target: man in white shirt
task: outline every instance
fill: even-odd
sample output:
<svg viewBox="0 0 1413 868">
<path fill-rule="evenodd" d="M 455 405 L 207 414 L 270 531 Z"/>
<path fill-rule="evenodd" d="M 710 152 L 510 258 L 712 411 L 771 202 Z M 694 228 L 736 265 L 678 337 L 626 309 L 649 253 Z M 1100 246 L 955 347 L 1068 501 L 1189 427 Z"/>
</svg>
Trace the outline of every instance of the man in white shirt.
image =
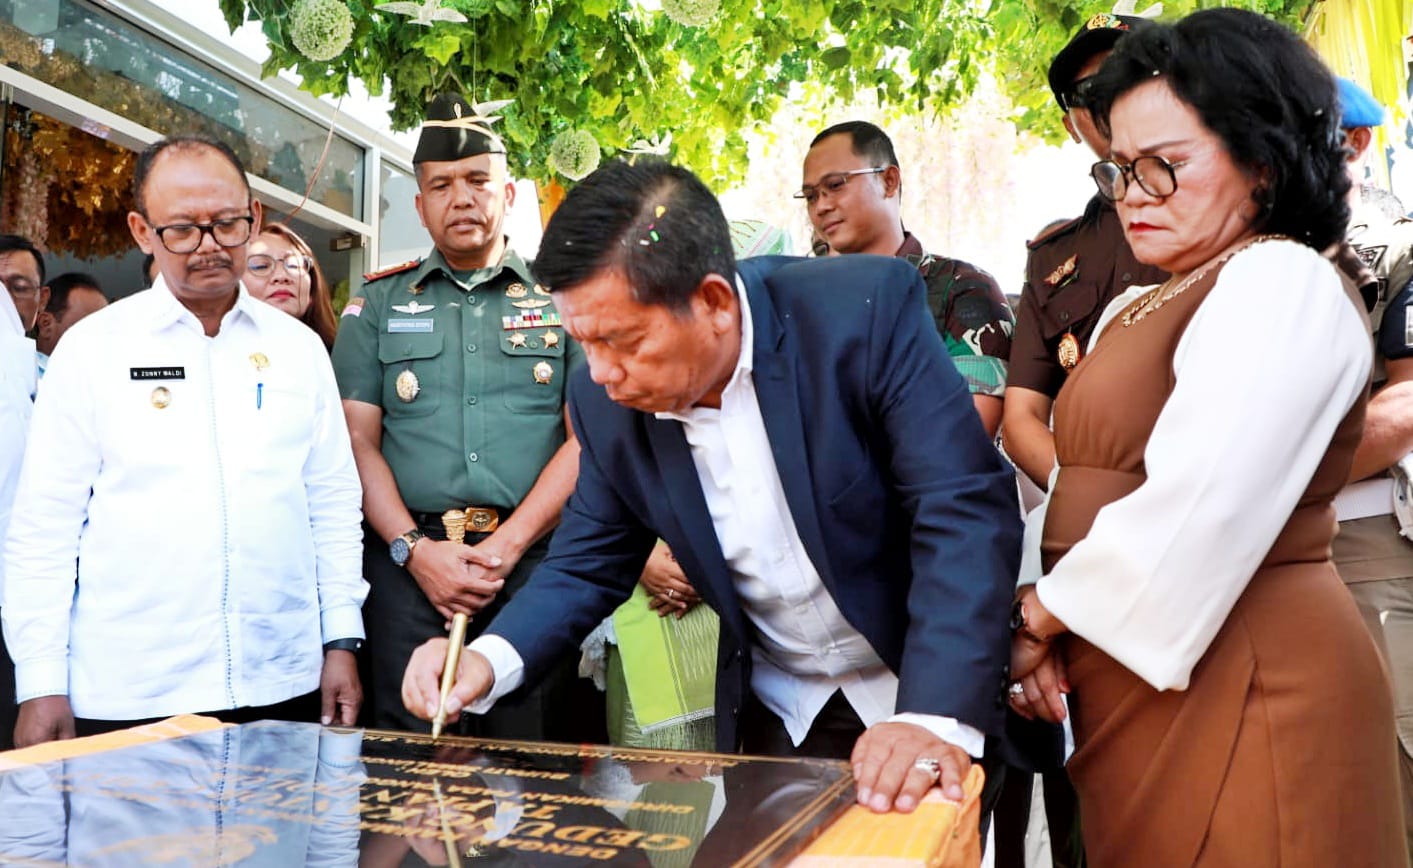
<svg viewBox="0 0 1413 868">
<path fill-rule="evenodd" d="M 353 724 L 362 697 L 353 654 L 363 636 L 360 607 L 367 590 L 361 574 L 360 489 L 330 363 L 321 343 L 304 325 L 250 297 L 240 283 L 248 240 L 262 216 L 237 157 L 223 144 L 193 137 L 158 141 L 139 156 L 129 226 L 140 248 L 155 255 L 162 273 L 153 288 L 117 303 L 74 326 L 52 359 L 34 417 L 5 552 L 8 572 L 2 618 L 16 666 L 19 746 L 97 732 L 177 713 L 213 713 L 231 722 L 272 716 Z"/>
<path fill-rule="evenodd" d="M 535 269 L 554 294 L 567 330 L 584 346 L 590 373 L 570 381 L 570 417 L 581 444 L 579 478 L 547 557 L 525 588 L 463 653 L 447 712 L 481 711 L 523 681 L 532 681 L 627 596 L 657 538 L 665 539 L 697 592 L 721 617 L 715 712 L 718 750 L 852 758 L 860 802 L 877 811 L 911 810 L 934 782 L 957 799 L 972 757 L 982 756 L 984 734 L 999 734 L 1004 720 L 1007 621 L 1021 539 L 1013 473 L 990 444 L 962 378 L 924 310 L 926 286 L 909 263 L 866 255 L 804 260 L 768 257 L 735 263 L 725 219 L 711 194 L 690 172 L 667 165 L 611 163 L 571 190 L 546 230 Z M 435 639 L 416 650 L 404 678 L 403 699 L 410 711 L 433 717 L 447 640 Z"/>
<path fill-rule="evenodd" d="M 43 259 L 34 244 L 21 236 L 0 235 L 0 282 L 7 290 L 0 293 L 0 541 L 5 537 L 23 459 L 36 382 L 34 342 L 26 337 L 46 297 L 43 283 Z M 0 752 L 14 747 L 12 739 L 17 710 L 15 699 L 14 668 L 4 638 L 0 635 Z M 5 576 L 4 558 L 0 558 L 0 596 L 3 592 Z"/>
<path fill-rule="evenodd" d="M 35 324 L 35 336 L 38 364 L 38 376 L 42 379 L 47 368 L 49 359 L 62 336 L 77 322 L 108 305 L 108 300 L 96 279 L 92 275 L 76 272 L 67 272 L 47 282 L 48 300 L 37 316 Z"/>
</svg>

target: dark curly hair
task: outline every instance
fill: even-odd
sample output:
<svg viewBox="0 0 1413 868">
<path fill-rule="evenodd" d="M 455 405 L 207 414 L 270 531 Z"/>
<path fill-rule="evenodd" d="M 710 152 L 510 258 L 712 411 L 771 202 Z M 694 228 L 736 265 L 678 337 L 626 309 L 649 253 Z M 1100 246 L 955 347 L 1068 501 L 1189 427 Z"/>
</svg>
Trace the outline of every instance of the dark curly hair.
<svg viewBox="0 0 1413 868">
<path fill-rule="evenodd" d="M 1350 187 L 1335 79 L 1314 52 L 1286 28 L 1258 14 L 1230 7 L 1198 11 L 1171 25 L 1156 25 L 1136 30 L 1119 42 L 1096 76 L 1090 92 L 1092 114 L 1104 135 L 1111 135 L 1109 119 L 1114 102 L 1136 86 L 1161 76 L 1177 98 L 1195 110 L 1205 125 L 1217 135 L 1236 164 L 1261 179 L 1253 195 L 1259 210 L 1254 224 L 1259 231 L 1288 235 L 1320 251 L 1344 237 L 1350 213 L 1347 198 Z"/>
</svg>

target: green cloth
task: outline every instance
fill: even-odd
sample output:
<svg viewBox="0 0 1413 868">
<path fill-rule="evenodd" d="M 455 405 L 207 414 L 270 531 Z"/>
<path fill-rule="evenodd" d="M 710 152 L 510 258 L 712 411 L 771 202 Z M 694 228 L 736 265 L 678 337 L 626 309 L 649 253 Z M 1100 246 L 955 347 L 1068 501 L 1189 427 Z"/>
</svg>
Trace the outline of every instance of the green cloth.
<svg viewBox="0 0 1413 868">
<path fill-rule="evenodd" d="M 719 625 L 717 614 L 704 605 L 695 606 L 684 618 L 661 617 L 648 606 L 649 593 L 639 584 L 630 598 L 612 615 L 628 708 L 611 716 L 623 722 L 619 743 L 645 747 L 704 750 L 714 748 L 714 712 L 716 661 Z M 611 656 L 610 683 L 616 675 Z"/>
<path fill-rule="evenodd" d="M 728 222 L 734 255 L 738 260 L 757 256 L 776 255 L 788 255 L 792 252 L 789 236 L 778 228 L 761 220 L 747 219 L 739 219 Z"/>
<path fill-rule="evenodd" d="M 583 363 L 582 349 L 566 335 L 550 297 L 537 287 L 525 262 L 509 251 L 497 267 L 471 272 L 468 283 L 460 282 L 436 250 L 419 265 L 390 271 L 369 281 L 344 310 L 332 360 L 342 398 L 372 404 L 383 409 L 383 452 L 409 510 L 438 513 L 454 506 L 470 505 L 512 508 L 520 503 L 565 438 L 563 410 L 569 374 Z M 412 401 L 400 400 L 396 383 L 404 371 L 415 375 L 420 390 Z M 536 366 L 548 365 L 548 383 L 537 382 Z"/>
</svg>

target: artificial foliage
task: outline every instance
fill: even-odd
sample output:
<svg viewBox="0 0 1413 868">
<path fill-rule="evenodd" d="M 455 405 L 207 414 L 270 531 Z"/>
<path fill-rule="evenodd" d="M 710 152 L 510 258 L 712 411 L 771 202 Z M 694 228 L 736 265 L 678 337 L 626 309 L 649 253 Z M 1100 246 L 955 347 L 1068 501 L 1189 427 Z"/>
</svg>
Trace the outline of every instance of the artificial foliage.
<svg viewBox="0 0 1413 868">
<path fill-rule="evenodd" d="M 347 5 L 341 0 L 297 0 L 290 12 L 289 33 L 291 42 L 297 50 L 312 61 L 329 61 L 348 48 L 353 32 L 354 22 Z"/>
<path fill-rule="evenodd" d="M 0 205 L 0 223 L 33 241 L 47 252 L 64 253 L 86 260 L 124 254 L 133 246 L 126 222 L 136 154 L 53 118 L 11 105 L 5 126 L 4 175 L 16 179 L 4 185 L 4 195 Z"/>
<path fill-rule="evenodd" d="M 601 159 L 601 149 L 592 134 L 583 130 L 565 130 L 557 135 L 551 143 L 549 159 L 549 167 L 571 180 L 581 180 L 597 168 Z"/>
<path fill-rule="evenodd" d="M 341 96 L 354 78 L 392 102 L 391 123 L 399 131 L 419 125 L 426 102 L 439 91 L 458 90 L 474 102 L 514 98 L 497 130 L 506 138 L 516 174 L 543 181 L 551 178 L 550 145 L 564 130 L 586 131 L 609 156 L 672 133 L 671 157 L 719 184 L 740 178 L 746 166 L 746 132 L 763 131 L 782 104 L 870 96 L 901 113 L 944 113 L 963 103 L 983 74 L 994 75 L 1017 107 L 1016 125 L 1055 138 L 1054 106 L 1044 79 L 1048 62 L 1090 15 L 1111 9 L 1110 3 L 1060 0 L 440 0 L 438 7 L 458 12 L 468 21 L 415 24 L 407 15 L 374 9 L 381 0 L 345 0 L 353 25 L 350 46 L 327 62 L 314 61 L 295 47 L 290 30 L 290 0 L 219 0 L 230 28 L 258 20 L 271 47 L 264 73 L 293 70 L 307 91 Z M 1296 26 L 1314 0 L 1244 0 L 1239 4 Z M 1222 3 L 1211 0 L 1165 0 L 1165 19 Z"/>
</svg>

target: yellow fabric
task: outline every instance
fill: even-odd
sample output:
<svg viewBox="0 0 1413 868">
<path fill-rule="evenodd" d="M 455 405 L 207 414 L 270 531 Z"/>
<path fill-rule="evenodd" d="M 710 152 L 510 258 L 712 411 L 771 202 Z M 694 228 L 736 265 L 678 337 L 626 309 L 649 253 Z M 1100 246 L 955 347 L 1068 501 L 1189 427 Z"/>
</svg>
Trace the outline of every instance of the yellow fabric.
<svg viewBox="0 0 1413 868">
<path fill-rule="evenodd" d="M 1367 89 L 1390 112 L 1384 126 L 1376 130 L 1375 152 L 1380 154 L 1388 143 L 1388 129 L 1396 129 L 1407 119 L 1403 108 L 1407 74 L 1404 58 L 1404 40 L 1413 28 L 1413 0 L 1322 0 L 1314 6 L 1306 20 L 1305 38 L 1335 74 L 1349 78 Z M 1384 161 L 1376 160 L 1377 171 L 1382 174 L 1381 183 L 1387 187 L 1387 167 Z"/>
<path fill-rule="evenodd" d="M 791 868 L 948 868 L 975 868 L 981 864 L 981 846 L 979 833 L 980 797 L 985 775 L 979 766 L 973 765 L 964 783 L 964 796 L 960 805 L 943 799 L 938 789 L 933 789 L 913 813 L 876 814 L 858 805 L 852 806 L 791 864 Z"/>
<path fill-rule="evenodd" d="M 216 719 L 194 715 L 180 715 L 160 721 L 129 729 L 76 739 L 48 742 L 30 747 L 0 753 L 0 770 L 70 758 L 140 744 L 170 739 L 221 728 L 227 725 Z"/>
</svg>

